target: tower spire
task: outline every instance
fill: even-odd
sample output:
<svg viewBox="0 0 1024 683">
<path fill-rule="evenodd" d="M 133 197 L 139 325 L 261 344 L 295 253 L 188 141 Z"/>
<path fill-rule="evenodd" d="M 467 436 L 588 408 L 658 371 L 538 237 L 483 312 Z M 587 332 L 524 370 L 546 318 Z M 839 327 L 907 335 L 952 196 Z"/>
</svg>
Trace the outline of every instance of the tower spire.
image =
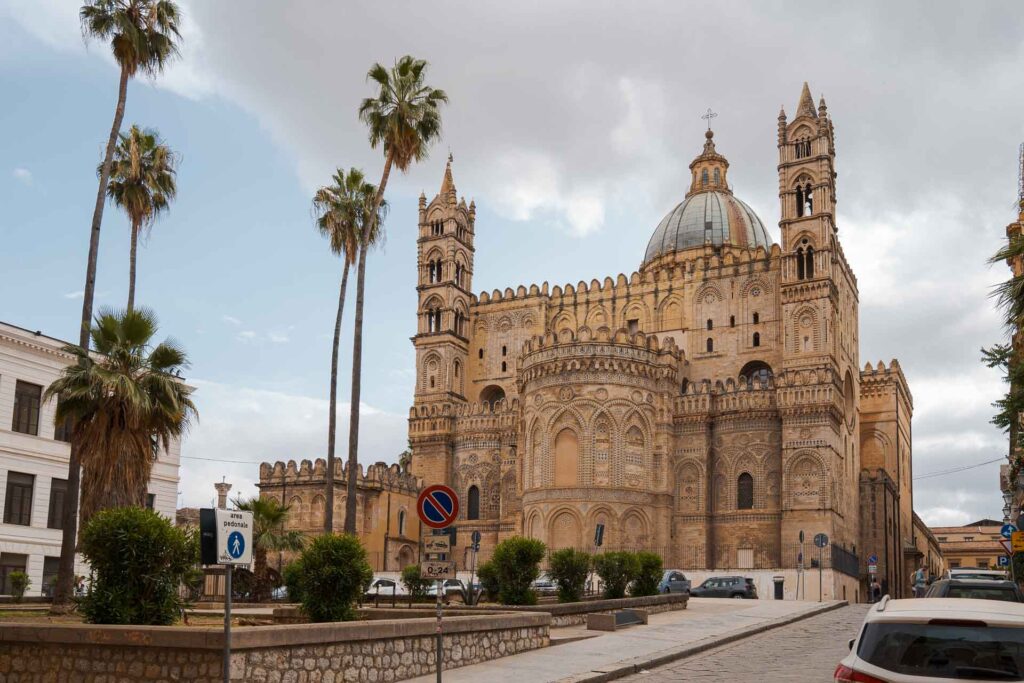
<svg viewBox="0 0 1024 683">
<path fill-rule="evenodd" d="M 453 201 L 456 195 L 456 191 L 451 168 L 453 160 L 453 155 L 449 153 L 445 171 L 439 195 L 445 199 L 451 198 Z"/>
<path fill-rule="evenodd" d="M 805 80 L 797 109 L 796 117 L 807 116 L 812 118 L 816 118 L 815 106 L 810 91 L 808 83 Z"/>
</svg>

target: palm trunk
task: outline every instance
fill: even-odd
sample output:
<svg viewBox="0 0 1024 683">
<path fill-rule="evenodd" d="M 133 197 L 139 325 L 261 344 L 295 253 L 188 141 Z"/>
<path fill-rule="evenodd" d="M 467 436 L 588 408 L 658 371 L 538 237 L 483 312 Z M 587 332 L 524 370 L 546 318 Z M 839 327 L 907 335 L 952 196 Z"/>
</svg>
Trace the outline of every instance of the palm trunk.
<svg viewBox="0 0 1024 683">
<path fill-rule="evenodd" d="M 348 256 L 344 255 L 344 268 L 340 288 L 338 307 L 334 332 L 331 367 L 329 410 L 329 422 L 325 508 L 324 530 L 331 533 L 334 529 L 334 513 L 335 461 L 337 409 L 337 381 L 340 339 L 342 320 L 349 270 Z"/>
<path fill-rule="evenodd" d="M 130 259 L 129 287 L 127 308 L 128 312 L 132 312 L 134 308 L 136 277 L 137 250 L 139 227 L 138 222 L 134 218 L 132 221 L 131 236 Z"/>
<path fill-rule="evenodd" d="M 80 348 L 89 349 L 90 333 L 98 258 L 99 239 L 106 193 L 117 137 L 123 120 L 129 74 L 126 69 L 122 67 L 119 82 L 118 99 L 101 172 L 90 232 L 90 241 L 80 329 Z M 80 472 L 79 450 L 73 437 L 67 477 L 67 490 L 62 518 L 62 539 L 58 577 L 55 587 L 53 601 L 54 611 L 67 604 L 72 596 L 74 583 L 74 566 L 77 530 Z"/>
<path fill-rule="evenodd" d="M 260 602 L 270 597 L 271 590 L 270 590 L 267 567 L 267 554 L 265 549 L 258 545 L 254 549 L 254 580 L 255 585 L 254 589 L 256 601 Z"/>
<path fill-rule="evenodd" d="M 393 153 L 389 152 L 386 159 L 381 181 L 378 187 L 369 221 L 364 225 L 359 250 L 359 260 L 357 272 L 357 287 L 353 345 L 351 405 L 349 432 L 349 442 L 345 530 L 349 534 L 356 534 L 356 479 L 358 468 L 358 447 L 361 383 L 361 364 L 365 268 L 370 236 L 373 232 L 393 161 Z"/>
</svg>

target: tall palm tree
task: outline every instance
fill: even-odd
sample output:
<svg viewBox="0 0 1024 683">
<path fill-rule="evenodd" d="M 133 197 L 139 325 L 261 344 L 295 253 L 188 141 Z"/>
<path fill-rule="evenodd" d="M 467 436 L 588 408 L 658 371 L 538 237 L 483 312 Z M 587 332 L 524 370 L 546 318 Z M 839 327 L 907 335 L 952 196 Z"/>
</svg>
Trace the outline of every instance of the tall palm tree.
<svg viewBox="0 0 1024 683">
<path fill-rule="evenodd" d="M 375 226 L 377 209 L 382 201 L 392 166 L 405 173 L 412 163 L 426 158 L 431 144 L 441 137 L 440 105 L 448 102 L 446 92 L 425 85 L 427 62 L 407 55 L 399 59 L 390 70 L 376 62 L 369 71 L 366 80 L 373 82 L 378 91 L 376 96 L 364 99 L 358 110 L 359 119 L 369 128 L 369 140 L 372 148 L 383 147 L 385 161 L 381 180 L 378 186 L 370 221 L 364 226 L 358 261 L 356 307 L 354 330 L 345 531 L 351 534 L 356 533 L 356 488 L 361 386 L 361 365 L 366 254 L 369 244 L 368 238 Z"/>
<path fill-rule="evenodd" d="M 150 229 L 158 215 L 168 209 L 170 201 L 176 196 L 176 155 L 161 141 L 158 132 L 133 125 L 127 134 L 120 134 L 111 168 L 107 194 L 114 204 L 126 212 L 131 224 L 130 271 L 127 310 L 134 310 L 138 237 L 142 229 Z M 96 171 L 102 173 L 102 165 Z"/>
<path fill-rule="evenodd" d="M 304 547 L 305 537 L 298 531 L 285 529 L 290 507 L 279 502 L 274 498 L 255 497 L 248 500 L 236 499 L 235 504 L 239 510 L 253 512 L 253 552 L 256 599 L 261 600 L 266 599 L 271 593 L 267 559 L 268 552 L 299 551 Z"/>
<path fill-rule="evenodd" d="M 160 73 L 168 61 L 177 54 L 179 11 L 173 0 L 90 0 L 80 8 L 79 15 L 84 36 L 110 42 L 111 49 L 120 69 L 118 96 L 113 122 L 108 139 L 92 218 L 80 330 L 79 346 L 87 351 L 90 338 L 100 233 L 105 196 L 116 139 L 123 119 L 128 80 L 140 72 L 151 76 Z M 78 520 L 80 469 L 80 451 L 72 440 L 67 479 L 67 492 L 62 520 L 62 538 L 58 576 L 54 589 L 53 611 L 61 611 L 71 598 L 74 584 L 74 562 Z"/>
<path fill-rule="evenodd" d="M 160 448 L 168 449 L 172 440 L 180 437 L 197 417 L 197 410 L 190 397 L 191 389 L 180 380 L 180 371 L 188 366 L 186 353 L 173 340 L 152 345 L 158 324 L 155 315 L 146 308 L 133 311 L 100 310 L 91 333 L 97 355 L 91 355 L 80 346 L 66 345 L 63 351 L 76 356 L 77 362 L 66 367 L 59 378 L 46 389 L 45 399 L 58 398 L 55 422 L 69 420 L 72 426 L 72 442 L 78 444 L 82 467 L 81 519 L 83 526 L 95 512 L 110 507 L 144 506 L 152 467 Z"/>
<path fill-rule="evenodd" d="M 330 387 L 327 474 L 325 486 L 326 509 L 324 523 L 324 530 L 332 533 L 334 520 L 334 485 L 337 409 L 337 380 L 341 325 L 350 265 L 355 261 L 363 231 L 364 224 L 373 212 L 373 205 L 377 192 L 376 187 L 365 181 L 365 176 L 359 169 L 351 168 L 347 176 L 342 169 L 337 169 L 332 178 L 334 184 L 322 187 L 314 194 L 313 211 L 320 234 L 328 238 L 331 251 L 343 258 L 343 271 L 333 338 Z M 382 240 L 383 232 L 380 224 L 387 210 L 387 202 L 381 202 L 377 209 L 373 228 L 369 237 L 371 245 Z"/>
</svg>

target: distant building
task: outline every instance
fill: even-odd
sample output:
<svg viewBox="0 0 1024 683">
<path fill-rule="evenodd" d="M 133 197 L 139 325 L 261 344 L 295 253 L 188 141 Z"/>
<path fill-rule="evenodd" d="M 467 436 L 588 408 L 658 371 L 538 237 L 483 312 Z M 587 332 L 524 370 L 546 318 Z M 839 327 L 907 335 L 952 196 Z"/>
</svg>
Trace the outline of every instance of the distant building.
<svg viewBox="0 0 1024 683">
<path fill-rule="evenodd" d="M 417 563 L 419 559 L 419 544 L 422 531 L 415 506 L 421 483 L 413 476 L 401 470 L 398 465 L 379 462 L 366 468 L 365 475 L 360 465 L 357 480 L 357 532 L 367 552 L 370 563 L 375 571 L 399 571 L 406 566 Z M 316 536 L 324 531 L 325 507 L 326 463 L 322 458 L 314 461 L 303 460 L 298 464 L 294 461 L 261 464 L 258 486 L 262 497 L 272 497 L 289 506 L 290 510 L 286 528 L 300 531 L 309 536 Z M 347 474 L 340 458 L 336 466 L 334 502 L 334 531 L 340 532 L 344 530 Z M 286 554 L 279 554 L 276 568 L 273 557 L 268 559 L 272 567 L 279 569 L 289 560 Z"/>
<path fill-rule="evenodd" d="M 1005 554 L 999 542 L 1002 538 L 1000 534 L 1001 522 L 989 519 L 983 519 L 964 526 L 952 527 L 934 527 L 930 529 L 936 538 L 948 569 L 963 567 L 997 568 L 998 557 Z"/>
<path fill-rule="evenodd" d="M 41 398 L 45 390 L 75 358 L 61 350 L 67 342 L 0 321 L 0 509 L 4 510 L 0 529 L 0 594 L 10 594 L 9 574 L 17 570 L 28 572 L 31 582 L 27 596 L 48 595 L 58 570 L 62 531 L 62 518 L 70 453 L 69 434 L 66 425 L 54 425 L 55 401 L 45 402 Z M 153 468 L 149 489 L 148 506 L 174 520 L 179 478 L 180 443 L 174 440 L 168 452 L 161 452 Z M 85 575 L 86 569 L 79 559 L 76 572 Z"/>
<path fill-rule="evenodd" d="M 944 574 L 946 567 L 942 550 L 937 538 L 929 527 L 914 512 L 913 517 L 913 544 L 914 548 L 913 561 L 909 564 L 915 568 L 919 566 L 924 566 L 932 577 L 940 577 Z"/>
</svg>

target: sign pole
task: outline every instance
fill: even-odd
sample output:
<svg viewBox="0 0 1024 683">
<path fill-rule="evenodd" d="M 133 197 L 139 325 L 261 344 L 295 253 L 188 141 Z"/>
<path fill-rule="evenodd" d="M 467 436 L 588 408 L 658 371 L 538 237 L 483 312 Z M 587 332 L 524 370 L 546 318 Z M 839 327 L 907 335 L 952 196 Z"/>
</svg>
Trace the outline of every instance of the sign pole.
<svg viewBox="0 0 1024 683">
<path fill-rule="evenodd" d="M 231 625 L 232 587 L 232 581 L 233 565 L 227 565 L 225 575 L 225 605 L 224 626 L 225 630 L 224 641 L 223 664 L 223 679 L 224 683 L 229 683 L 230 679 Z"/>
<path fill-rule="evenodd" d="M 442 630 L 442 600 L 441 595 L 443 588 L 443 581 L 438 579 L 436 583 L 437 588 L 436 611 L 437 618 L 436 635 L 436 679 L 437 683 L 441 683 L 442 679 L 443 653 L 442 652 L 443 643 Z"/>
<path fill-rule="evenodd" d="M 823 546 L 819 544 L 819 602 L 823 602 Z"/>
</svg>

